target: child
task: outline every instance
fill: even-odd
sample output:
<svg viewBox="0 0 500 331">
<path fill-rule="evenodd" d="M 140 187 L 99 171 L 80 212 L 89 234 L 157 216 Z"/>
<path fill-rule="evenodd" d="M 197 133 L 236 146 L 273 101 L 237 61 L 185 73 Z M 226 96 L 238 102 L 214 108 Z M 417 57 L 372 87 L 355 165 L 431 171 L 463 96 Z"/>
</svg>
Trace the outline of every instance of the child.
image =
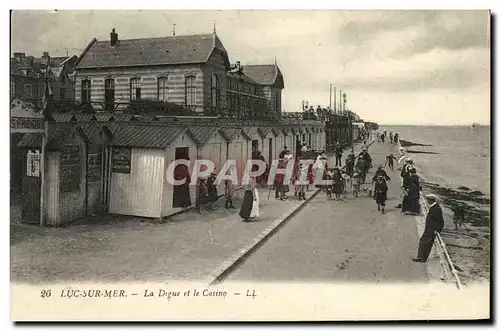
<svg viewBox="0 0 500 331">
<path fill-rule="evenodd" d="M 208 196 L 208 190 L 205 178 L 200 178 L 198 182 L 198 188 L 197 193 L 198 197 L 197 198 L 198 210 L 200 214 L 208 214 L 205 210 L 205 206 L 207 202 Z"/>
<path fill-rule="evenodd" d="M 343 192 L 344 191 L 343 184 L 343 180 L 340 168 L 338 168 L 338 167 L 334 169 L 333 178 L 333 190 L 335 194 L 337 202 L 338 201 L 340 201 L 340 196 Z"/>
<path fill-rule="evenodd" d="M 361 180 L 359 170 L 356 170 L 353 174 L 352 179 L 353 195 L 356 199 L 358 196 L 358 192 L 359 194 L 361 184 Z"/>
<path fill-rule="evenodd" d="M 348 182 L 350 177 L 349 177 L 345 171 L 342 171 L 341 176 L 342 174 L 343 184 L 343 195 L 344 199 L 347 199 L 347 182 Z"/>
<path fill-rule="evenodd" d="M 225 179 L 225 208 L 227 209 L 231 209 L 235 208 L 233 204 L 234 191 L 234 187 L 233 183 L 231 179 L 227 179 L 226 181 Z"/>
<path fill-rule="evenodd" d="M 326 185 L 326 188 L 327 200 L 330 200 L 332 196 L 333 190 L 333 184 L 328 184 L 330 185 Z M 331 181 L 333 181 L 333 176 L 332 169 L 326 169 L 326 180 Z"/>
<path fill-rule="evenodd" d="M 218 194 L 216 182 L 217 174 L 213 171 L 208 178 L 206 183 L 207 187 L 208 201 L 208 208 L 211 210 L 215 211 L 215 209 L 214 204 L 217 202 L 218 198 Z"/>
</svg>

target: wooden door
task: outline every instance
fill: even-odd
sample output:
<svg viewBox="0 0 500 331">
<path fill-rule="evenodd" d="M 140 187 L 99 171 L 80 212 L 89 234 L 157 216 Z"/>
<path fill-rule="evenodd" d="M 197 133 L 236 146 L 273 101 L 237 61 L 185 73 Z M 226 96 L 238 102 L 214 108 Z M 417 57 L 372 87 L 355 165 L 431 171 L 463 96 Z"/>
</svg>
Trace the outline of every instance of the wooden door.
<svg viewBox="0 0 500 331">
<path fill-rule="evenodd" d="M 28 150 L 23 151 L 22 164 L 22 221 L 31 224 L 40 224 L 40 205 L 41 189 L 40 166 L 36 159 L 32 157 L 28 160 Z"/>
</svg>

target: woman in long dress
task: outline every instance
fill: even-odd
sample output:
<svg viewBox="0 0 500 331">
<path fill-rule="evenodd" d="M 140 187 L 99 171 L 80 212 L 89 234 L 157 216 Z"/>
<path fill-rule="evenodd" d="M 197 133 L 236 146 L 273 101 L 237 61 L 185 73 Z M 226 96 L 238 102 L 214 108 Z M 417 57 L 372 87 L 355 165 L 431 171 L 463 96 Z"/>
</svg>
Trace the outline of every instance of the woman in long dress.
<svg viewBox="0 0 500 331">
<path fill-rule="evenodd" d="M 381 210 L 382 214 L 386 213 L 385 212 L 385 203 L 387 199 L 387 194 L 388 188 L 385 177 L 382 175 L 378 175 L 376 181 L 375 180 L 374 195 L 374 200 L 376 201 L 379 212 Z"/>
<path fill-rule="evenodd" d="M 245 222 L 258 220 L 259 216 L 259 195 L 258 191 L 256 187 L 256 181 L 254 177 L 250 177 L 249 182 L 246 188 L 241 208 L 239 214 L 240 216 Z"/>
</svg>

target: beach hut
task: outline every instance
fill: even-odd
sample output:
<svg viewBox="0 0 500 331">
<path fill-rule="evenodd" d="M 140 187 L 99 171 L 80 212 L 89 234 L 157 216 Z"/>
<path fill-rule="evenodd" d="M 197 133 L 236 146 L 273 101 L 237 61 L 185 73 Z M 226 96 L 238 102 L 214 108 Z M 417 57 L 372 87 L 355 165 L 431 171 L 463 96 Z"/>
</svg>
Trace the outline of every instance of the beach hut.
<svg viewBox="0 0 500 331">
<path fill-rule="evenodd" d="M 88 138 L 80 127 L 75 122 L 59 123 L 49 123 L 46 152 L 44 205 L 45 221 L 47 226 L 58 226 L 86 216 L 86 159 Z M 23 157 L 22 210 L 22 217 L 25 222 L 39 224 L 40 218 L 41 181 L 40 176 L 40 154 L 42 139 L 41 133 L 26 133 L 17 146 L 24 149 Z"/>
<path fill-rule="evenodd" d="M 258 127 L 252 126 L 248 126 L 243 128 L 243 129 L 248 137 L 250 137 L 252 150 L 261 151 L 262 153 L 262 140 L 260 136 L 258 131 Z"/>
<path fill-rule="evenodd" d="M 239 179 L 242 178 L 247 161 L 251 158 L 252 152 L 251 138 L 248 136 L 242 128 L 223 128 L 225 135 L 230 141 L 228 142 L 227 155 L 227 160 L 235 160 L 236 165 L 238 170 Z"/>
<path fill-rule="evenodd" d="M 109 192 L 108 170 L 110 158 L 109 149 L 109 144 L 112 138 L 112 134 L 110 130 L 104 123 L 95 122 L 79 123 L 79 125 L 88 139 L 86 162 L 86 211 L 87 215 L 102 213 L 107 211 Z"/>
<path fill-rule="evenodd" d="M 227 159 L 227 145 L 230 140 L 222 129 L 218 127 L 196 126 L 189 128 L 198 147 L 197 159 L 209 160 L 213 162 L 217 173 L 226 161 Z M 224 186 L 220 182 L 218 189 L 219 194 L 223 194 L 224 190 Z"/>
<path fill-rule="evenodd" d="M 77 117 L 73 114 L 69 113 L 55 113 L 54 112 L 53 117 L 56 122 L 72 122 L 77 121 Z"/>
<path fill-rule="evenodd" d="M 281 127 L 272 127 L 271 130 L 275 137 L 275 143 L 273 159 L 279 159 L 279 155 L 283 149 L 285 144 L 284 145 L 284 140 L 285 136 L 284 135 L 283 128 Z"/>
<path fill-rule="evenodd" d="M 267 164 L 271 164 L 274 158 L 275 142 L 275 136 L 272 131 L 272 127 L 268 126 L 261 126 L 263 127 L 259 127 L 258 131 L 261 139 L 262 139 L 262 154 L 264 157 Z"/>
<path fill-rule="evenodd" d="M 113 137 L 111 141 L 111 156 L 109 200 L 109 213 L 156 218 L 162 218 L 195 205 L 196 190 L 194 186 L 188 185 L 190 205 L 178 206 L 173 202 L 177 201 L 180 190 L 167 180 L 167 171 L 174 160 L 183 159 L 195 160 L 197 155 L 197 145 L 191 133 L 187 128 L 138 122 L 132 123 L 108 123 Z"/>
<path fill-rule="evenodd" d="M 98 112 L 94 114 L 94 117 L 97 122 L 107 122 L 114 121 L 114 118 L 112 114 L 110 113 L 102 112 Z"/>
<path fill-rule="evenodd" d="M 97 121 L 97 119 L 94 114 L 90 113 L 77 113 L 74 115 L 77 121 L 80 122 Z"/>
</svg>

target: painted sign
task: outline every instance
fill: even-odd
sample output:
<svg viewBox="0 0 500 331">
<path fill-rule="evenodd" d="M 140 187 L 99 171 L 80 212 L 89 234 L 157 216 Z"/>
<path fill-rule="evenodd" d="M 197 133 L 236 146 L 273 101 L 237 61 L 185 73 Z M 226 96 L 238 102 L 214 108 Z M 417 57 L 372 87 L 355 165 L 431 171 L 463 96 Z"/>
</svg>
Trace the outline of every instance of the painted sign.
<svg viewBox="0 0 500 331">
<path fill-rule="evenodd" d="M 27 176 L 30 177 L 40 177 L 40 170 L 41 154 L 39 150 L 33 151 L 30 150 L 27 155 Z"/>
<path fill-rule="evenodd" d="M 131 148 L 113 148 L 112 168 L 112 172 L 130 174 L 131 166 Z"/>
<path fill-rule="evenodd" d="M 69 192 L 76 191 L 80 189 L 81 179 L 81 172 L 80 145 L 74 144 L 68 144 L 61 147 L 60 166 L 60 184 L 61 192 Z"/>
<path fill-rule="evenodd" d="M 99 181 L 101 176 L 101 158 L 100 154 L 88 154 L 87 163 L 87 180 L 91 182 L 95 181 Z"/>
</svg>

